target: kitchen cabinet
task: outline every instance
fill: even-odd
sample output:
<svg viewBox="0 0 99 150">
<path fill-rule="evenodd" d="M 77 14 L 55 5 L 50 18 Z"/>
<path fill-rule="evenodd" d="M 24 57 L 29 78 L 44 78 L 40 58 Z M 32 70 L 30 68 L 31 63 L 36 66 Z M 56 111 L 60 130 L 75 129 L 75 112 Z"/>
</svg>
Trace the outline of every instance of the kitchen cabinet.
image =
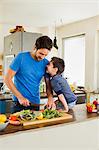
<svg viewBox="0 0 99 150">
<path fill-rule="evenodd" d="M 24 32 L 23 32 L 18 32 L 14 33 L 4 37 L 4 55 L 15 55 L 19 53 L 17 52 L 24 51 L 31 51 L 33 49 L 33 45 L 35 44 L 36 39 L 42 35 L 41 33 Z"/>
<path fill-rule="evenodd" d="M 0 94 L 0 113 L 10 113 L 11 109 L 12 101 L 12 94 Z"/>
<path fill-rule="evenodd" d="M 4 37 L 4 59 L 3 63 L 4 69 L 3 71 L 5 76 L 7 69 L 8 71 L 9 66 L 13 59 L 19 52 L 24 51 L 30 51 L 32 50 L 37 38 L 43 35 L 40 33 L 24 32 L 17 32 L 15 33 L 14 33 Z"/>
</svg>

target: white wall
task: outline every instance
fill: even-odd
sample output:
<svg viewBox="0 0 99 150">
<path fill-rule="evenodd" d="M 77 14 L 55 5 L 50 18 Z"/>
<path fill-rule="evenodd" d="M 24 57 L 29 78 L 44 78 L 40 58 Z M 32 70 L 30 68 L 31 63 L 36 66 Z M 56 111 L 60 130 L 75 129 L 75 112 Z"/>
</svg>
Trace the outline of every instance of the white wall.
<svg viewBox="0 0 99 150">
<path fill-rule="evenodd" d="M 95 16 L 97 17 L 94 17 L 80 21 L 69 24 L 63 26 L 58 28 L 57 30 L 58 36 L 58 45 L 60 48 L 59 53 L 60 51 L 60 56 L 63 57 L 63 53 L 62 48 L 63 48 L 62 43 L 62 39 L 68 37 L 85 33 L 86 37 L 85 43 L 86 47 L 85 54 L 85 87 L 91 90 L 93 90 L 97 89 L 97 83 L 99 84 L 98 78 L 99 74 L 99 72 L 97 76 L 97 73 L 99 69 L 99 63 L 97 63 L 99 56 L 98 52 L 99 50 L 97 46 L 96 46 L 98 42 L 97 39 L 97 33 L 99 29 L 99 25 L 98 24 L 99 20 L 99 16 Z"/>
<path fill-rule="evenodd" d="M 55 34 L 55 26 L 50 26 L 46 27 L 43 27 L 38 30 L 44 35 L 45 35 L 49 36 L 52 40 L 54 40 Z M 58 57 L 59 53 L 58 55 L 58 50 L 57 49 L 53 47 L 52 50 L 51 50 L 46 58 L 49 60 L 51 60 L 51 58 L 55 56 Z"/>
</svg>

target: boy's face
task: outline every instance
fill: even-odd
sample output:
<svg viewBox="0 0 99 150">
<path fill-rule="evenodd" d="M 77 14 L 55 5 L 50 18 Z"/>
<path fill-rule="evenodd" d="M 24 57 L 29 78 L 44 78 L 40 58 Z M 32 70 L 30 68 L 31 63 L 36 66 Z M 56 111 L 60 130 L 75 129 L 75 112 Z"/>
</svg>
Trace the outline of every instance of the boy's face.
<svg viewBox="0 0 99 150">
<path fill-rule="evenodd" d="M 47 72 L 52 76 L 56 75 L 57 73 L 57 68 L 54 68 L 53 63 L 52 64 L 51 60 L 47 66 Z"/>
</svg>

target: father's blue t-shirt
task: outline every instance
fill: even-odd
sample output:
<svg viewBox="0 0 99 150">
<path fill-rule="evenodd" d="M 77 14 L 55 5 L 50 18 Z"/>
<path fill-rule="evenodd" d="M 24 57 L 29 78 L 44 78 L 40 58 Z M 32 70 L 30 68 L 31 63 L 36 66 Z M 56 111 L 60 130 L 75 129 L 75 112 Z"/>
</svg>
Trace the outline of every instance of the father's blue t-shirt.
<svg viewBox="0 0 99 150">
<path fill-rule="evenodd" d="M 44 59 L 40 61 L 35 61 L 37 60 L 33 59 L 30 53 L 31 52 L 22 52 L 18 54 L 12 62 L 10 66 L 11 69 L 16 72 L 15 76 L 14 77 L 14 83 L 17 89 L 24 97 L 28 99 L 31 103 L 38 104 L 40 103 L 40 97 L 39 88 L 40 82 L 42 78 L 45 74 L 46 66 L 48 64 L 48 60 L 44 58 Z M 17 101 L 17 99 L 15 96 L 13 97 L 14 101 Z"/>
</svg>

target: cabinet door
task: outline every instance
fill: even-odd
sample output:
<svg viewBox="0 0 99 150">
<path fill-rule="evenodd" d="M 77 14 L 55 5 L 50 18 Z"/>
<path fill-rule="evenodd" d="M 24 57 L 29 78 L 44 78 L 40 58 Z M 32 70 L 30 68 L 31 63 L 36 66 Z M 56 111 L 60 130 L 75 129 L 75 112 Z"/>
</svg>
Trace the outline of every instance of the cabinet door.
<svg viewBox="0 0 99 150">
<path fill-rule="evenodd" d="M 22 40 L 22 50 L 25 51 L 31 51 L 32 50 L 37 38 L 43 35 L 39 33 L 23 32 L 22 35 L 23 33 Z"/>
<path fill-rule="evenodd" d="M 4 38 L 4 55 L 10 55 L 15 54 L 15 55 L 19 53 L 17 52 L 20 52 L 22 48 L 21 43 L 22 37 L 22 33 L 21 32 L 18 32 L 14 33 L 5 37 Z"/>
</svg>

